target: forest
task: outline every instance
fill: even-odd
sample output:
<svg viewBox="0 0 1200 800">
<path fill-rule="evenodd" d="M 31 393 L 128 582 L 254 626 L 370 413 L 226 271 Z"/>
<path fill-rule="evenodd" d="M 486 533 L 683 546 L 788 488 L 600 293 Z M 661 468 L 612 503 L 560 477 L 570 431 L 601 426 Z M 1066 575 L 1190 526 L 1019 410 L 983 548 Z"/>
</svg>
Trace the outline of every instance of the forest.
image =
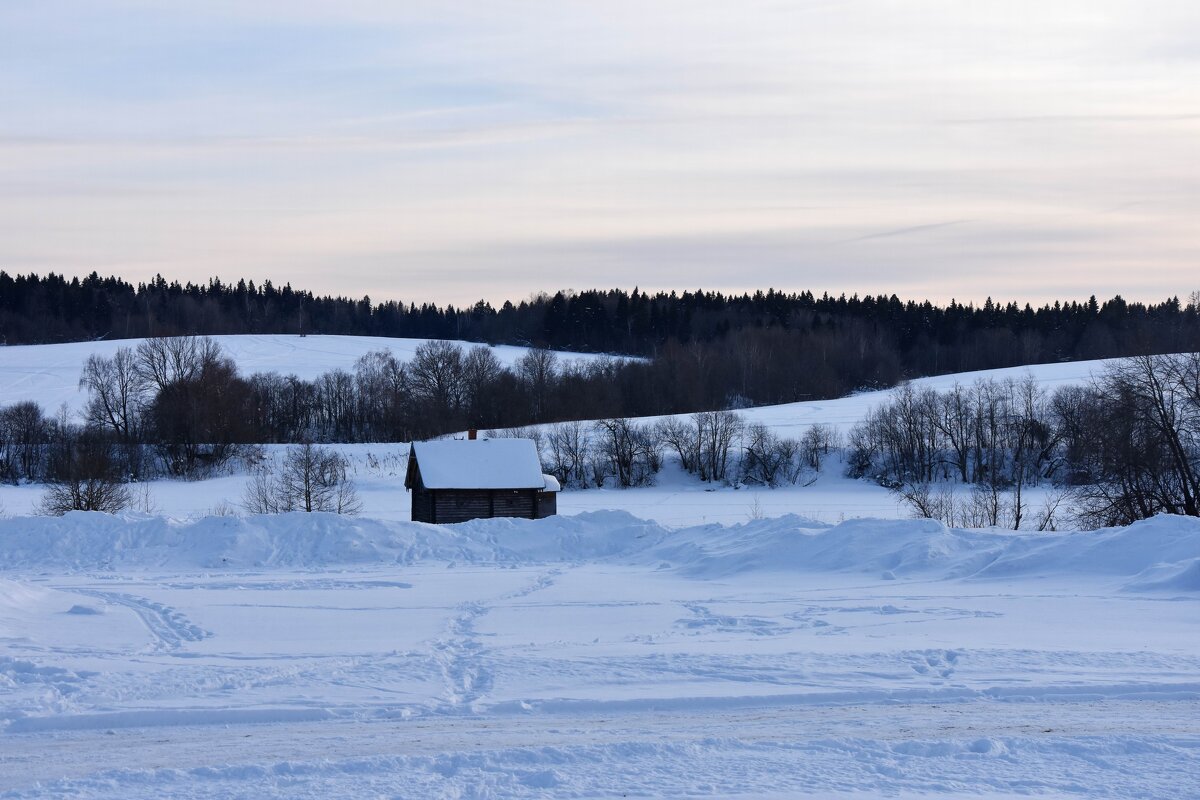
<svg viewBox="0 0 1200 800">
<path fill-rule="evenodd" d="M 1066 299 L 1038 306 L 988 300 L 981 305 L 902 300 L 894 295 L 833 296 L 770 289 L 731 295 L 705 290 L 651 293 L 610 288 L 544 294 L 495 306 L 482 300 L 468 308 L 392 300 L 323 296 L 266 281 L 181 283 L 161 278 L 135 285 L 115 277 L 68 278 L 61 275 L 11 275 L 0 270 L 0 341 L 9 344 L 250 333 L 334 334 L 444 339 L 657 358 L 670 348 L 691 348 L 695 359 L 719 358 L 723 347 L 746 355 L 746 372 L 781 363 L 780 353 L 805 360 L 802 383 L 760 388 L 745 396 L 755 402 L 776 402 L 810 395 L 827 396 L 856 388 L 887 386 L 901 378 L 1058 361 L 1195 350 L 1200 343 L 1200 292 L 1150 305 L 1113 298 Z M 744 394 L 750 376 L 719 376 L 723 395 Z"/>
</svg>

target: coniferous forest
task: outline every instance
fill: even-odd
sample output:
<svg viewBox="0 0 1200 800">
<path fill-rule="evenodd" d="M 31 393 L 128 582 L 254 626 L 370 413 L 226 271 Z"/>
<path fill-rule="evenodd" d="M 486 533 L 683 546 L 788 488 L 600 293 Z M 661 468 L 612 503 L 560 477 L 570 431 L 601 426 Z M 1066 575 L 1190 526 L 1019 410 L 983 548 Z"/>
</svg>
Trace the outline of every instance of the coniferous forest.
<svg viewBox="0 0 1200 800">
<path fill-rule="evenodd" d="M 497 306 L 481 301 L 467 308 L 323 296 L 266 281 L 230 284 L 214 279 L 205 284 L 169 282 L 161 277 L 135 285 L 116 277 L 68 278 L 57 274 L 12 276 L 0 270 L 0 342 L 20 344 L 201 334 L 307 333 L 448 339 L 653 357 L 678 346 L 717 347 L 733 339 L 751 360 L 758 349 L 818 350 L 822 361 L 864 385 L 889 384 L 898 378 L 1036 363 L 1191 350 L 1200 345 L 1200 292 L 1184 302 L 1172 297 L 1156 304 L 1130 303 L 1118 296 L 1105 301 L 1069 299 L 1038 307 L 988 301 L 981 305 L 902 300 L 894 295 L 834 296 L 769 290 L 741 294 L 695 291 L 649 293 L 616 289 L 545 294 Z"/>
</svg>

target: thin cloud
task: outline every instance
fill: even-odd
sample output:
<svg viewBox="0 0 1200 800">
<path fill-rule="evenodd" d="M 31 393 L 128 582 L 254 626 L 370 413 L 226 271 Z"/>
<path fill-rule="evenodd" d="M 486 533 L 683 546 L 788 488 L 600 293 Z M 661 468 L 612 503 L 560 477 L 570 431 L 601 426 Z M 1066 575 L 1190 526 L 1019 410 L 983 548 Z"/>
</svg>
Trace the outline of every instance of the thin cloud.
<svg viewBox="0 0 1200 800">
<path fill-rule="evenodd" d="M 875 239 L 903 236 L 964 224 L 972 221 L 967 219 L 959 219 L 942 222 L 905 227 L 865 235 L 840 241 L 839 244 L 859 242 Z"/>
<path fill-rule="evenodd" d="M 300 136 L 236 136 L 121 138 L 27 137 L 0 137 L 0 148 L 160 150 L 284 150 L 377 151 L 471 147 L 535 140 L 569 134 L 588 125 L 587 121 L 574 120 L 424 132 L 353 136 L 322 135 Z"/>
<path fill-rule="evenodd" d="M 1109 124 L 1191 122 L 1200 121 L 1200 113 L 1131 113 L 1127 114 L 1049 114 L 1028 116 L 988 117 L 949 119 L 941 120 L 945 124 L 955 125 L 1032 124 L 1086 123 Z"/>
</svg>

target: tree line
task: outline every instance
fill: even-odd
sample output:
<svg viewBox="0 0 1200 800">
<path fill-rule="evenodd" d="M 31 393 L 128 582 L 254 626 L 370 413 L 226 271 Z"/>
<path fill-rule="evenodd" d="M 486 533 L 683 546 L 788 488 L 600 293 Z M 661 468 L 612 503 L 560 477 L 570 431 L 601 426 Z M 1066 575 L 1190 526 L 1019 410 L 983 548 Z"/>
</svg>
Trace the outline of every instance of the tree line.
<svg viewBox="0 0 1200 800">
<path fill-rule="evenodd" d="M 1053 527 L 1061 501 L 1069 499 L 1074 523 L 1090 528 L 1126 524 L 1161 513 L 1200 516 L 1200 353 L 1134 357 L 1114 362 L 1088 384 L 1062 387 L 1050 393 L 1031 380 L 982 380 L 942 392 L 905 385 L 896 390 L 890 402 L 874 410 L 850 432 L 847 448 L 848 473 L 854 477 L 868 477 L 898 492 L 918 516 L 933 517 L 961 526 L 1006 525 L 1016 528 L 1032 521 L 1040 528 Z M 1026 488 L 1038 484 L 1056 488 L 1042 508 L 1030 509 L 1025 498 Z M 955 484 L 969 489 L 965 497 L 955 490 Z"/>
<path fill-rule="evenodd" d="M 412 441 L 473 427 L 528 431 L 526 426 L 571 419 L 534 436 L 544 448 L 546 465 L 566 486 L 645 485 L 662 468 L 664 450 L 677 454 L 684 469 L 707 481 L 777 483 L 802 480 L 806 465 L 819 463 L 814 448 L 829 452 L 829 437 L 795 442 L 779 438 L 730 411 L 698 411 L 687 424 L 670 418 L 651 426 L 631 421 L 631 415 L 674 412 L 676 404 L 692 403 L 686 369 L 715 366 L 680 349 L 680 364 L 667 355 L 653 361 L 606 358 L 568 360 L 547 349 L 530 349 L 510 367 L 502 364 L 490 347 L 435 340 L 422 343 L 408 362 L 385 350 L 369 352 L 349 370 L 334 369 L 312 380 L 274 373 L 241 374 L 233 360 L 209 337 L 150 338 L 106 356 L 91 355 L 82 369 L 78 385 L 88 398 L 78 421 L 63 408 L 53 417 L 31 401 L 0 409 L 0 480 L 45 482 L 55 488 L 57 509 L 114 510 L 131 500 L 120 484 L 162 476 L 190 479 L 217 473 L 237 459 L 253 470 L 262 465 L 261 444 L 302 444 L 302 448 L 284 463 L 282 473 L 256 476 L 244 506 L 258 510 L 312 509 L 314 497 L 327 499 L 335 509 L 357 509 L 357 499 L 342 492 L 346 467 L 327 449 L 312 450 L 314 443 Z M 746 458 L 736 455 L 743 435 L 747 437 Z"/>
<path fill-rule="evenodd" d="M 490 431 L 491 436 L 515 436 L 532 439 L 541 455 L 543 468 L 565 487 L 580 488 L 611 486 L 626 488 L 652 484 L 667 455 L 675 457 L 682 470 L 702 481 L 734 486 L 753 485 L 772 488 L 788 484 L 809 484 L 817 477 L 826 458 L 840 449 L 840 438 L 831 427 L 821 424 L 810 426 L 799 440 L 778 436 L 763 425 L 748 423 L 744 415 L 731 411 L 715 411 L 642 422 L 625 418 L 608 418 L 589 422 L 571 421 L 538 428 L 521 428 Z"/>
<path fill-rule="evenodd" d="M 468 428 L 527 431 L 537 440 L 546 466 L 565 486 L 634 486 L 652 482 L 668 453 L 700 480 L 765 486 L 808 482 L 842 444 L 831 429 L 813 425 L 800 440 L 782 438 L 730 409 L 679 408 L 701 396 L 703 370 L 737 370 L 745 359 L 704 359 L 709 353 L 680 345 L 651 360 L 614 359 L 566 360 L 550 350 L 532 349 L 510 366 L 502 365 L 490 348 L 437 340 L 422 343 L 408 362 L 385 350 L 367 353 L 349 370 L 335 369 L 311 381 L 270 372 L 243 375 L 215 341 L 206 337 L 153 338 L 86 362 L 79 381 L 88 398 L 80 422 L 63 410 L 51 416 L 31 401 L 0 408 L 0 480 L 46 482 L 60 489 L 65 506 L 90 508 L 122 499 L 116 484 L 158 476 L 201 478 L 239 458 L 252 466 L 261 461 L 260 444 L 414 441 Z M 1051 485 L 1069 493 L 1083 525 L 1120 525 L 1161 512 L 1200 516 L 1200 354 L 1141 356 L 1116 362 L 1089 385 L 1065 387 L 1049 394 L 1031 380 L 979 381 L 941 393 L 905 384 L 850 432 L 844 451 L 849 474 L 874 480 L 899 492 L 917 513 L 960 525 L 1054 526 L 1057 504 L 1030 510 L 1024 494 L 1031 485 Z M 312 507 L 314 497 L 330 497 L 335 507 L 355 508 L 357 499 L 339 494 L 345 470 L 326 449 L 302 454 L 313 474 L 301 474 L 305 492 L 293 492 L 296 481 L 279 475 L 260 485 L 260 508 Z M 752 395 L 791 375 L 784 364 L 749 386 Z M 651 424 L 630 418 L 690 412 Z M 708 400 L 720 408 L 719 393 Z M 969 488 L 965 498 L 953 486 Z M 268 503 L 268 489 L 280 489 Z"/>
<path fill-rule="evenodd" d="M 88 395 L 80 425 L 67 418 L 53 419 L 34 404 L 21 404 L 0 413 L 0 480 L 40 480 L 50 475 L 42 456 L 56 432 L 94 438 L 111 444 L 115 470 L 134 479 L 157 475 L 196 477 L 221 468 L 252 444 L 414 441 L 472 428 L 487 429 L 526 426 L 577 419 L 612 419 L 693 412 L 794 398 L 800 385 L 825 395 L 839 394 L 854 382 L 855 369 L 836 379 L 807 358 L 784 358 L 784 332 L 769 332 L 752 340 L 738 333 L 716 349 L 672 345 L 656 359 L 567 359 L 547 349 L 531 349 L 511 366 L 503 365 L 490 347 L 434 340 L 419 344 L 412 359 L 404 362 L 384 348 L 364 355 L 349 369 L 333 369 L 311 380 L 273 372 L 245 375 L 210 337 L 168 337 L 142 340 L 136 347 L 121 347 L 111 356 L 91 355 L 81 372 L 80 387 Z"/>
<path fill-rule="evenodd" d="M 1185 302 L 1171 297 L 1158 304 L 1130 303 L 1118 296 L 1104 302 L 1071 300 L 1035 306 L 987 301 L 982 305 L 901 300 L 894 295 L 836 296 L 773 290 L 728 294 L 702 290 L 653 293 L 615 289 L 544 294 L 495 306 L 482 300 L 470 307 L 318 295 L 265 281 L 181 283 L 158 278 L 137 285 L 93 273 L 81 279 L 56 275 L 11 275 L 0 270 L 0 339 L 10 344 L 245 333 L 314 333 L 446 339 L 654 357 L 670 346 L 717 352 L 738 336 L 767 351 L 783 346 L 790 357 L 808 357 L 837 371 L 870 353 L 875 364 L 857 371 L 872 385 L 884 385 L 890 375 L 909 377 L 1058 361 L 1195 350 L 1200 346 L 1200 292 Z M 726 375 L 722 393 L 733 394 L 740 387 Z"/>
</svg>

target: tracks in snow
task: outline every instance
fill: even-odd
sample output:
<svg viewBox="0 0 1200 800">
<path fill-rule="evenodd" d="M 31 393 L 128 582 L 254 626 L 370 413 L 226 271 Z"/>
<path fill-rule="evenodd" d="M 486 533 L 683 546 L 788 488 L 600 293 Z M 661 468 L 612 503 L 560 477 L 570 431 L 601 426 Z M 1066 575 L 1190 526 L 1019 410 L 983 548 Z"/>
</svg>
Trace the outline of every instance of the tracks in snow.
<svg viewBox="0 0 1200 800">
<path fill-rule="evenodd" d="M 13 797 L 108 796 L 154 798 L 191 791 L 208 796 L 261 796 L 285 786 L 290 797 L 319 798 L 383 793 L 410 796 L 692 796 L 770 796 L 1029 795 L 1128 797 L 1169 800 L 1188 795 L 1200 750 L 1200 725 L 1195 702 L 1105 699 L 1079 702 L 914 704 L 882 703 L 854 706 L 789 706 L 746 709 L 649 709 L 619 714 L 566 714 L 469 717 L 440 716 L 403 720 L 337 720 L 283 722 L 273 725 L 183 726 L 166 733 L 160 728 L 101 728 L 6 736 L 0 749 L 0 770 Z"/>
<path fill-rule="evenodd" d="M 187 642 L 196 642 L 212 636 L 212 633 L 191 622 L 185 615 L 170 606 L 131 594 L 88 589 L 72 588 L 70 592 L 100 599 L 111 604 L 124 606 L 134 611 L 154 638 L 153 650 L 160 652 L 168 652 L 177 650 Z"/>
<path fill-rule="evenodd" d="M 563 570 L 556 568 L 541 574 L 527 586 L 500 596 L 490 601 L 470 601 L 458 605 L 448 627 L 447 635 L 432 643 L 432 656 L 441 673 L 445 687 L 443 695 L 447 710 L 473 712 L 491 690 L 493 683 L 492 670 L 488 662 L 487 652 L 475 627 L 477 621 L 488 613 L 496 603 L 519 599 L 552 586 Z"/>
</svg>

